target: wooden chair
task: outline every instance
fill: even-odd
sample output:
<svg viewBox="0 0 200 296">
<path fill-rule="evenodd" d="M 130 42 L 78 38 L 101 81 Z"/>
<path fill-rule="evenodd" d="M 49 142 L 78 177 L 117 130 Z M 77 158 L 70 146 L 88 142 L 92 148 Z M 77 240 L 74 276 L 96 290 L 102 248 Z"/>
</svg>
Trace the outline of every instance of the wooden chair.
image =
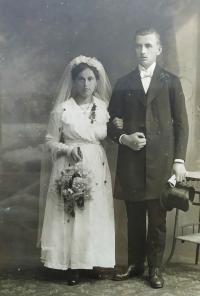
<svg viewBox="0 0 200 296">
<path fill-rule="evenodd" d="M 176 244 L 177 240 L 182 240 L 180 241 L 184 243 L 186 241 L 194 243 L 198 244 L 197 245 L 196 250 L 195 263 L 197 266 L 199 257 L 200 237 L 200 207 L 199 209 L 199 218 L 197 223 L 187 224 L 180 226 L 178 226 L 179 213 L 179 209 L 176 209 L 174 226 L 173 239 L 172 248 L 169 256 L 165 263 L 163 264 L 162 269 L 165 269 L 167 265 L 168 265 L 172 258 L 176 247 Z M 195 182 L 197 183 L 197 187 L 195 187 L 195 194 L 198 194 L 198 202 L 193 201 L 192 205 L 196 206 L 200 206 L 200 178 L 200 172 L 189 172 L 186 178 L 186 184 L 188 184 L 188 182 Z M 184 235 L 184 229 L 187 227 L 191 227 L 192 225 L 193 232 L 189 235 Z M 177 235 L 178 229 L 180 229 L 181 228 L 182 235 Z M 197 226 L 198 232 L 195 233 L 195 226 Z"/>
</svg>

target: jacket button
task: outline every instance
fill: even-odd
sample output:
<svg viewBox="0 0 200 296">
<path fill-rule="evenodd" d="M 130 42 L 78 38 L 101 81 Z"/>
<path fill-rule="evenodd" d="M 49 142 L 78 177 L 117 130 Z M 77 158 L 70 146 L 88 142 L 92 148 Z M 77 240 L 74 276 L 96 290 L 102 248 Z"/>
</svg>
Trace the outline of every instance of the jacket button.
<svg viewBox="0 0 200 296">
<path fill-rule="evenodd" d="M 156 133 L 159 135 L 162 133 L 159 131 Z"/>
<path fill-rule="evenodd" d="M 146 126 L 143 124 L 141 124 L 140 127 L 143 128 Z"/>
</svg>

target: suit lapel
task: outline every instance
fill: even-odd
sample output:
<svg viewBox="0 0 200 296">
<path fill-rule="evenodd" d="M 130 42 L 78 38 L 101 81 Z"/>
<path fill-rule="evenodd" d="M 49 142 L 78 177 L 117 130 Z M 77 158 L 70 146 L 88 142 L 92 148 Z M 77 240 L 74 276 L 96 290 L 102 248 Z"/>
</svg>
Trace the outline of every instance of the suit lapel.
<svg viewBox="0 0 200 296">
<path fill-rule="evenodd" d="M 130 73 L 130 75 L 128 79 L 128 83 L 130 88 L 143 105 L 146 107 L 146 97 L 141 80 L 140 73 L 138 67 L 134 70 L 134 71 Z"/>
<path fill-rule="evenodd" d="M 156 65 L 151 81 L 148 91 L 147 98 L 147 106 L 149 106 L 154 98 L 155 98 L 160 90 L 163 86 L 164 85 L 162 81 L 160 81 L 159 76 L 162 72 L 162 69 L 157 65 Z"/>
</svg>

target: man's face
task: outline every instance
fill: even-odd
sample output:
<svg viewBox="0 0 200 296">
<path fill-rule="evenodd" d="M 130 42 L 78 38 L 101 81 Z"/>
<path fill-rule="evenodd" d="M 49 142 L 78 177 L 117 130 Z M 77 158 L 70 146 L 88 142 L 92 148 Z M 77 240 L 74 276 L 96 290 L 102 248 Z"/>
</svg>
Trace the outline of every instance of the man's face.
<svg viewBox="0 0 200 296">
<path fill-rule="evenodd" d="M 138 63 L 147 69 L 149 67 L 156 61 L 157 55 L 159 55 L 161 53 L 162 49 L 162 47 L 158 42 L 157 38 L 155 34 L 148 34 L 143 36 L 141 35 L 137 35 L 135 39 L 135 50 L 138 61 Z"/>
</svg>

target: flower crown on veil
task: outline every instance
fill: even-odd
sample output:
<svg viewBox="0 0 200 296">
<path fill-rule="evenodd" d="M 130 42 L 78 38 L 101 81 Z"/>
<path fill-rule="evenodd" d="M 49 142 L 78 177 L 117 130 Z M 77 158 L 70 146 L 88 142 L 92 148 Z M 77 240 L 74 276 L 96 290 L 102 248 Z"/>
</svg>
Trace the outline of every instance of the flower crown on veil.
<svg viewBox="0 0 200 296">
<path fill-rule="evenodd" d="M 96 68 L 99 72 L 102 68 L 103 66 L 94 56 L 93 58 L 84 56 L 82 55 L 79 56 L 73 59 L 70 63 L 70 68 L 73 69 L 73 68 L 81 63 L 85 63 Z"/>
</svg>

